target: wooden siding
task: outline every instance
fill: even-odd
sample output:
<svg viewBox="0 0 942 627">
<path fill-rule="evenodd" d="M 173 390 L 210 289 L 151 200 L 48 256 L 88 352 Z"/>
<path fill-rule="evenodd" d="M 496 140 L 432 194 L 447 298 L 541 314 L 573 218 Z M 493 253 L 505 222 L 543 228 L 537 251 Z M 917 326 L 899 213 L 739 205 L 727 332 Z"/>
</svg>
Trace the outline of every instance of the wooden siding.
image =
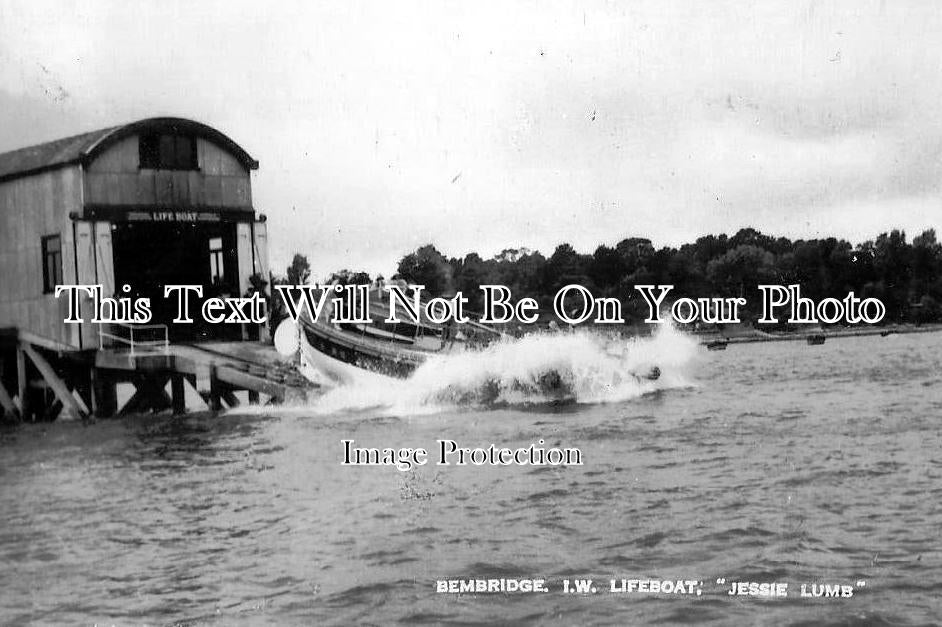
<svg viewBox="0 0 942 627">
<path fill-rule="evenodd" d="M 254 223 L 254 234 L 255 258 L 256 264 L 255 271 L 262 275 L 265 281 L 269 281 L 270 277 L 269 254 L 267 231 L 267 222 L 259 222 Z M 270 294 L 274 295 L 274 291 L 270 285 L 268 288 Z"/>
<path fill-rule="evenodd" d="M 115 292 L 111 227 L 110 222 L 92 222 L 78 219 L 75 223 L 75 234 L 77 241 L 75 248 L 78 277 L 77 283 L 89 285 L 102 285 L 102 296 L 119 298 L 123 295 Z M 93 347 L 99 344 L 99 325 L 90 322 L 94 312 L 94 304 L 92 298 L 83 293 L 80 297 L 80 310 L 86 322 L 81 325 L 81 333 L 84 347 Z"/>
<path fill-rule="evenodd" d="M 76 284 L 96 284 L 95 276 L 94 243 L 93 223 L 82 221 L 77 221 L 74 226 L 76 242 L 75 246 L 77 278 Z M 87 322 L 81 325 L 81 332 L 84 346 L 98 345 L 97 331 L 94 324 Z M 90 297 L 83 295 L 80 299 L 81 312 L 86 320 L 93 315 L 94 303 Z"/>
<path fill-rule="evenodd" d="M 197 138 L 198 171 L 170 171 L 139 168 L 139 136 L 134 135 L 120 141 L 104 152 L 88 165 L 85 178 L 86 189 L 85 194 L 86 205 L 138 205 L 154 207 L 200 207 L 251 208 L 252 202 L 249 171 L 232 155 L 204 138 Z"/>
<path fill-rule="evenodd" d="M 43 293 L 43 264 L 41 240 L 43 236 L 57 234 L 61 236 L 63 283 L 75 282 L 75 261 L 72 222 L 69 217 L 69 212 L 80 212 L 82 207 L 81 171 L 78 165 L 63 168 L 0 183 L 0 327 L 15 326 L 44 337 L 72 345 L 78 346 L 78 325 L 67 325 L 62 322 L 67 315 L 67 298 Z"/>
<path fill-rule="evenodd" d="M 250 278 L 253 273 L 253 258 L 252 225 L 247 222 L 241 222 L 236 225 L 236 248 L 238 272 L 238 279 L 240 295 L 244 295 L 251 285 Z"/>
</svg>

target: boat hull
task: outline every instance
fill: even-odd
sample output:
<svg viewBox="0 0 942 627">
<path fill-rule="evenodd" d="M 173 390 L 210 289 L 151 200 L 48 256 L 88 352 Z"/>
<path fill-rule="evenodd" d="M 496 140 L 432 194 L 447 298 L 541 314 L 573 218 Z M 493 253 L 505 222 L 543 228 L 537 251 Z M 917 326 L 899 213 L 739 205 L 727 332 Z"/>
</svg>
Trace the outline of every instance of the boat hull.
<svg viewBox="0 0 942 627">
<path fill-rule="evenodd" d="M 395 340 L 380 341 L 373 337 L 349 332 L 331 325 L 303 320 L 299 326 L 301 349 L 311 363 L 327 373 L 329 377 L 339 382 L 346 382 L 350 377 L 338 363 L 386 376 L 401 378 L 407 378 L 430 357 L 436 355 L 458 353 L 471 349 L 460 343 L 455 343 L 436 351 L 403 345 Z M 523 388 L 534 387 L 544 394 L 557 395 L 566 393 L 565 381 L 557 370 L 550 369 L 531 380 L 517 383 Z M 650 366 L 639 372 L 627 372 L 640 383 L 656 381 L 662 374 L 658 366 Z"/>
<path fill-rule="evenodd" d="M 318 323 L 303 322 L 300 326 L 303 334 L 303 339 L 312 349 L 339 361 L 368 371 L 399 378 L 407 378 L 432 353 L 407 348 L 392 342 L 388 344 L 364 338 Z"/>
</svg>

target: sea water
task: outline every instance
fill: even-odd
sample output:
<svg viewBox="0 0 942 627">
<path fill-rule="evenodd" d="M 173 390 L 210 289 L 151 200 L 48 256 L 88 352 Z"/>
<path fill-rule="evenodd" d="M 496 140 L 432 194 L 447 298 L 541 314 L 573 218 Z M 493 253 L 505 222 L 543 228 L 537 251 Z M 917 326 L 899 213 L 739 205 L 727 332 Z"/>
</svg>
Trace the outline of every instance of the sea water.
<svg viewBox="0 0 942 627">
<path fill-rule="evenodd" d="M 942 499 L 942 333 L 834 339 L 819 347 L 797 342 L 732 345 L 724 352 L 708 352 L 669 328 L 653 338 L 627 342 L 589 334 L 537 336 L 472 355 L 436 359 L 404 382 L 366 375 L 352 385 L 330 391 L 310 406 L 261 408 L 239 413 L 103 420 L 89 426 L 59 423 L 5 429 L 0 440 L 0 622 L 108 624 L 493 623 L 633 624 L 707 622 L 718 624 L 927 624 L 940 618 Z M 426 465 L 404 473 L 391 466 L 341 466 L 342 439 L 373 447 L 433 447 L 443 437 L 469 447 L 532 445 L 578 447 L 582 466 Z M 549 592 L 442 593 L 440 580 L 544 579 Z M 626 581 L 696 581 L 697 594 L 625 592 Z M 729 595 L 734 583 L 778 585 L 788 583 L 786 596 Z M 827 585 L 853 587 L 852 597 L 800 596 Z M 563 593 L 563 586 L 590 579 L 597 591 Z M 663 370 L 656 382 L 630 376 L 653 365 Z M 540 378 L 549 370 L 560 376 L 549 389 Z"/>
</svg>

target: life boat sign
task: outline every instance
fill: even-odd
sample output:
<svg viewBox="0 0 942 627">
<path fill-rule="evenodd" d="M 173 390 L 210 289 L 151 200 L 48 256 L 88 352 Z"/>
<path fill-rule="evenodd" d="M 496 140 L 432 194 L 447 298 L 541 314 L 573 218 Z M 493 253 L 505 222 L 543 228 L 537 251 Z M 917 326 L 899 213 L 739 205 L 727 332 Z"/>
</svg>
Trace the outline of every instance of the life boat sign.
<svg viewBox="0 0 942 627">
<path fill-rule="evenodd" d="M 182 222 L 215 222 L 220 221 L 220 216 L 216 213 L 193 211 L 134 211 L 128 212 L 127 217 L 129 221 Z"/>
</svg>

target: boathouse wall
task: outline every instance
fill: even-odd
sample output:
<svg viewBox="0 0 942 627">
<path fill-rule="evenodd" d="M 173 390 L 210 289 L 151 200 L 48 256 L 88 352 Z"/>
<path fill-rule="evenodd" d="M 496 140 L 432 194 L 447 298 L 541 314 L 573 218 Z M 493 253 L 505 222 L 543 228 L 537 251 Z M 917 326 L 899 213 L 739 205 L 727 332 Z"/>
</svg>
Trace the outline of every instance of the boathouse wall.
<svg viewBox="0 0 942 627">
<path fill-rule="evenodd" d="M 69 214 L 82 210 L 82 176 L 80 166 L 75 165 L 0 182 L 0 327 L 13 326 L 29 330 L 44 337 L 69 345 L 78 345 L 78 329 L 63 324 L 67 304 L 43 288 L 43 239 L 59 236 L 61 278 L 64 283 L 73 282 L 76 276 L 76 258 L 74 254 L 74 234 Z"/>
<path fill-rule="evenodd" d="M 85 176 L 85 204 L 91 207 L 103 205 L 118 206 L 135 205 L 153 207 L 203 207 L 226 208 L 253 212 L 249 170 L 232 155 L 204 138 L 196 137 L 197 157 L 197 170 L 168 170 L 141 168 L 140 163 L 139 136 L 135 135 L 124 139 L 113 145 L 88 164 Z"/>
<path fill-rule="evenodd" d="M 175 262 L 180 270 L 167 282 L 204 284 L 208 296 L 239 296 L 249 291 L 254 273 L 269 278 L 267 231 L 264 217 L 257 217 L 253 205 L 250 174 L 259 164 L 228 137 L 206 125 L 179 118 L 154 118 L 0 154 L 0 328 L 15 327 L 79 350 L 99 347 L 99 324 L 66 324 L 68 299 L 55 297 L 49 284 L 52 279 L 57 283 L 101 284 L 105 296 L 120 296 L 121 283 L 138 287 L 154 268 Z M 146 140 L 186 139 L 184 165 L 144 162 Z M 246 329 L 204 329 L 200 336 L 211 340 L 215 334 L 231 339 L 246 338 Z M 214 246 L 220 248 L 215 263 L 226 266 L 223 284 L 213 283 L 211 267 Z M 80 310 L 90 319 L 91 299 L 82 296 Z M 149 297 L 159 293 L 156 285 L 151 285 Z M 159 144 L 159 159 L 164 159 L 164 144 Z"/>
</svg>

